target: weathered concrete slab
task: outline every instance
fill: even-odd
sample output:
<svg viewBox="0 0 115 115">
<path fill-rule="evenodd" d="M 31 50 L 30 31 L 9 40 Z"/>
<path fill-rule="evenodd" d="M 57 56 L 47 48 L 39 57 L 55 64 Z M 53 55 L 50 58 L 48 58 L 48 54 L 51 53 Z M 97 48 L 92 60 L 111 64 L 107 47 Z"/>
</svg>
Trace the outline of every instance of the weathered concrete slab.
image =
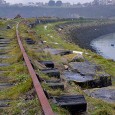
<svg viewBox="0 0 115 115">
<path fill-rule="evenodd" d="M 115 103 L 115 87 L 107 87 L 105 88 L 96 89 L 90 90 L 85 90 L 84 92 L 90 96 L 96 98 L 100 99 L 109 103 Z"/>
<path fill-rule="evenodd" d="M 48 68 L 54 68 L 54 63 L 51 61 L 40 61 L 38 62 L 44 65 Z"/>
<path fill-rule="evenodd" d="M 47 54 L 48 52 L 54 55 L 62 55 L 60 56 L 71 54 L 73 53 L 73 51 L 60 49 L 47 48 L 44 49 L 44 50 Z"/>
<path fill-rule="evenodd" d="M 109 74 L 106 75 L 105 73 L 103 76 L 103 74 L 97 77 L 95 76 L 82 75 L 76 72 L 70 71 L 65 71 L 63 74 L 65 79 L 68 81 L 72 81 L 75 82 L 75 83 L 83 88 L 93 88 L 102 87 L 111 86 L 112 85 L 111 78 L 111 77 L 107 75 Z"/>
<path fill-rule="evenodd" d="M 56 97 L 54 99 L 54 103 L 55 103 L 64 108 L 69 109 L 70 112 L 75 114 L 77 112 L 81 112 L 86 111 L 87 107 L 87 104 L 85 99 L 83 95 L 66 95 L 68 96 L 64 96 Z"/>
<path fill-rule="evenodd" d="M 90 63 L 91 62 L 72 62 L 69 64 L 72 69 L 75 70 L 76 70 L 76 72 L 80 73 L 82 75 L 89 75 L 87 76 L 91 75 L 89 76 L 95 76 L 96 74 L 96 72 L 98 68 L 98 66 Z"/>
<path fill-rule="evenodd" d="M 43 69 L 40 71 L 44 73 L 45 74 L 46 74 L 51 77 L 55 77 L 60 78 L 60 73 L 58 69 L 53 68 L 51 69 Z"/>
<path fill-rule="evenodd" d="M 111 80 L 111 76 L 103 71 L 100 66 L 98 66 L 87 61 L 83 62 L 71 62 L 69 65 L 72 71 L 66 71 L 65 70 L 64 75 L 67 80 L 69 80 L 73 81 L 79 85 L 84 88 L 91 88 L 104 87 L 111 86 L 112 84 Z"/>
<path fill-rule="evenodd" d="M 68 81 L 71 80 L 79 82 L 85 82 L 91 80 L 93 80 L 93 77 L 91 76 L 83 76 L 76 72 L 68 71 L 64 71 L 64 73 L 63 73 L 65 77 Z"/>
</svg>

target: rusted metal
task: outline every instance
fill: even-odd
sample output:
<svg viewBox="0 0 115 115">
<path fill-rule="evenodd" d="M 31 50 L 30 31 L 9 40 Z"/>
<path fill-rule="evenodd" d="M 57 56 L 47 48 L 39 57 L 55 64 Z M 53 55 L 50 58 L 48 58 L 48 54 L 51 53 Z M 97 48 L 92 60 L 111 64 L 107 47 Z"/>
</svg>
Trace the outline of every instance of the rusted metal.
<svg viewBox="0 0 115 115">
<path fill-rule="evenodd" d="M 36 74 L 32 66 L 27 54 L 23 46 L 20 38 L 18 29 L 19 23 L 18 23 L 16 27 L 16 33 L 19 45 L 22 53 L 27 66 L 29 72 L 33 81 L 33 84 L 35 88 L 37 95 L 41 104 L 43 111 L 45 115 L 54 115 L 54 114 L 50 105 L 47 98 L 46 97 L 40 83 L 37 78 Z"/>
</svg>

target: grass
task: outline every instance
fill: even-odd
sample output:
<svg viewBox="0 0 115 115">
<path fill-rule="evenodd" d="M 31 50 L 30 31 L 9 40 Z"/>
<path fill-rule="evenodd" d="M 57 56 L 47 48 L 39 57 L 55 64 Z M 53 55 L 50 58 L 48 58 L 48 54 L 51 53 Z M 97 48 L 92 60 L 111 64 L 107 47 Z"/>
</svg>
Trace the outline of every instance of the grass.
<svg viewBox="0 0 115 115">
<path fill-rule="evenodd" d="M 36 113 L 40 114 L 42 113 L 41 109 L 40 104 L 36 97 L 34 97 L 34 99 L 25 101 L 25 97 L 24 99 L 25 94 L 33 88 L 32 80 L 29 74 L 26 66 L 24 61 L 23 60 L 22 54 L 19 47 L 16 36 L 15 31 L 16 22 L 20 20 L 9 20 L 11 21 L 6 21 L 6 23 L 3 23 L 2 27 L 0 24 L 0 27 L 0 34 L 1 37 L 9 39 L 11 42 L 8 46 L 7 54 L 9 57 L 8 59 L 4 59 L 0 61 L 3 63 L 8 63 L 11 65 L 4 67 L 0 67 L 0 71 L 5 71 L 3 75 L 3 76 L 8 78 L 10 80 L 7 82 L 15 84 L 11 87 L 3 90 L 0 90 L 0 100 L 5 99 L 9 99 L 11 100 L 10 107 L 5 109 L 6 110 L 0 109 L 0 113 L 4 115 L 5 114 L 10 115 L 14 115 L 21 114 L 25 113 L 25 115 L 31 115 Z M 6 29 L 6 28 L 7 24 L 13 25 L 11 26 L 14 28 L 7 30 Z"/>
<path fill-rule="evenodd" d="M 17 83 L 16 85 L 11 88 L 10 88 L 0 91 L 0 99 L 4 99 L 2 100 L 7 99 L 12 99 L 10 100 L 14 99 L 14 100 L 18 98 L 20 97 L 18 96 L 20 96 L 31 89 L 32 87 L 32 82 L 30 78 L 27 79 L 22 82 Z"/>
<path fill-rule="evenodd" d="M 115 62 L 112 60 L 103 58 L 103 57 L 96 54 L 90 51 L 89 50 L 89 54 L 84 56 L 90 61 L 94 63 L 96 63 L 102 67 L 106 72 L 112 76 L 112 80 L 113 79 L 115 79 Z M 114 80 L 112 81 L 113 83 L 113 87 L 115 84 L 114 83 L 115 81 Z"/>
<path fill-rule="evenodd" d="M 90 103 L 89 103 L 90 105 L 89 105 L 90 108 L 88 108 L 91 115 L 114 115 L 115 112 L 115 104 L 108 104 L 109 103 L 103 102 L 102 100 L 94 99 L 94 98 L 87 97 L 87 101 L 90 101 Z M 91 109 L 92 108 L 92 109 Z"/>
<path fill-rule="evenodd" d="M 40 37 L 33 33 L 32 32 L 30 36 L 30 33 L 26 33 L 25 34 L 26 30 L 33 31 L 35 30 L 30 30 L 28 27 L 21 24 L 19 29 L 20 31 L 20 35 L 22 40 L 27 53 L 30 59 L 32 59 L 32 61 L 36 61 L 37 59 L 37 61 L 50 60 L 52 59 L 52 55 L 48 54 L 50 53 L 45 54 L 42 49 L 44 46 L 41 45 L 41 48 L 39 45 L 40 39 L 41 41 Z M 42 87 L 47 90 L 50 95 L 54 96 L 59 95 L 63 93 L 60 89 L 55 90 L 55 91 L 49 87 L 45 84 L 43 82 Z M 49 80 L 53 79 L 54 81 L 54 78 L 51 78 L 44 74 L 40 72 L 39 67 L 38 69 L 38 65 L 37 67 L 35 63 L 34 66 L 36 67 L 34 67 L 36 71 L 42 79 Z M 52 103 L 51 103 L 53 110 L 57 113 L 55 114 L 59 114 L 63 113 L 64 115 L 65 111 L 66 111 L 67 114 L 68 112 L 68 111 L 57 106 L 56 106 Z M 36 41 L 36 44 L 34 45 L 27 45 L 26 41 L 25 43 L 25 38 L 29 38 L 28 37 Z M 39 52 L 36 52 L 36 48 L 38 51 Z"/>
<path fill-rule="evenodd" d="M 43 45 L 46 45 L 52 48 L 62 49 L 66 49 L 73 50 L 82 51 L 84 52 L 84 57 L 88 60 L 94 63 L 96 63 L 102 67 L 103 69 L 104 70 L 114 78 L 115 76 L 115 62 L 111 60 L 104 59 L 104 58 L 88 50 L 84 49 L 82 49 L 78 46 L 73 43 L 70 43 L 65 40 L 66 36 L 61 34 L 61 35 L 55 30 L 55 26 L 58 25 L 60 25 L 67 22 L 58 22 L 56 23 L 41 25 L 36 26 L 36 28 L 35 29 L 38 34 L 38 35 L 40 38 L 40 40 L 46 41 L 48 42 Z M 113 104 L 109 104 L 105 102 L 98 99 L 92 98 L 88 96 L 82 91 L 80 87 L 73 83 L 69 84 L 71 85 L 66 84 L 66 88 L 64 92 L 60 94 L 66 93 L 73 94 L 84 94 L 88 103 L 88 114 L 95 115 L 114 115 L 115 111 L 115 105 Z M 63 61 L 61 56 L 53 56 L 51 55 L 53 61 L 57 62 L 60 66 L 62 64 L 63 66 Z M 73 57 L 73 55 L 64 56 L 67 60 L 66 65 Z M 101 22 L 102 24 L 109 23 L 111 22 L 103 21 L 105 22 Z M 100 22 L 97 21 L 96 24 L 98 25 Z M 47 29 L 44 29 L 44 26 L 47 26 Z M 55 42 L 59 44 L 54 44 Z M 56 95 L 57 95 L 60 93 L 58 92 Z M 89 54 L 85 54 L 86 52 Z M 114 86 L 114 82 L 113 80 L 113 84 Z M 95 22 L 91 22 L 94 23 L 95 25 Z M 53 91 L 50 92 L 53 93 Z M 113 21 L 112 23 L 114 23 Z"/>
<path fill-rule="evenodd" d="M 37 97 L 35 97 L 35 99 L 27 101 L 21 100 L 23 99 L 15 100 L 12 104 L 11 102 L 12 108 L 8 108 L 7 110 L 1 112 L 4 114 L 11 115 L 11 114 L 14 115 L 18 115 L 22 114 L 27 115 L 33 115 L 37 114 L 40 115 L 42 113 L 41 106 L 40 105 Z"/>
<path fill-rule="evenodd" d="M 59 22 L 57 23 L 49 24 L 45 25 L 47 26 L 47 29 L 44 29 L 44 25 L 40 25 L 36 27 L 37 34 L 38 32 L 41 37 L 42 35 L 42 40 L 43 40 L 47 41 L 47 45 L 48 45 L 53 48 L 59 48 L 71 50 L 83 51 L 84 53 L 85 58 L 86 58 L 91 61 L 100 65 L 104 68 L 105 71 L 113 77 L 115 77 L 115 62 L 112 60 L 106 59 L 101 56 L 98 55 L 94 53 L 89 50 L 87 50 L 79 48 L 80 47 L 74 44 L 75 43 L 70 43 L 66 41 L 63 39 L 61 39 L 66 37 L 63 35 L 60 36 L 58 32 L 55 31 L 55 26 L 60 24 Z M 53 44 L 49 44 L 52 42 L 54 43 L 55 42 L 60 43 L 57 45 Z M 71 58 L 70 54 L 67 58 L 68 60 L 68 58 L 72 59 Z M 86 51 L 89 54 L 85 54 Z M 46 36 L 49 34 L 51 36 Z M 53 36 L 53 38 L 49 37 L 52 36 Z M 58 58 L 57 60 L 59 60 Z"/>
<path fill-rule="evenodd" d="M 55 30 L 55 26 L 58 25 L 66 23 L 66 21 L 64 22 L 58 22 L 50 24 L 42 25 L 42 24 L 37 26 L 33 29 L 31 29 L 26 26 L 22 24 L 21 24 L 19 29 L 21 38 L 22 40 L 27 53 L 32 60 L 36 60 L 40 61 L 47 60 L 51 60 L 55 62 L 56 66 L 59 70 L 63 70 L 64 66 L 64 64 L 66 65 L 74 57 L 73 55 L 63 56 L 64 57 L 59 56 L 55 56 L 48 53 L 44 53 L 42 49 L 46 47 L 47 46 L 48 47 L 60 49 L 83 51 L 84 53 L 85 58 L 102 66 L 104 70 L 113 76 L 115 75 L 115 63 L 111 60 L 107 60 L 90 51 L 81 48 L 73 43 L 71 43 L 67 42 L 66 36 L 61 34 L 61 35 Z M 93 98 L 90 97 L 85 94 L 84 93 L 81 88 L 72 82 L 70 83 L 64 83 L 65 85 L 65 89 L 66 90 L 62 91 L 59 89 L 54 91 L 45 84 L 44 83 L 42 84 L 43 88 L 47 90 L 50 95 L 55 96 L 61 95 L 64 94 L 84 94 L 88 103 L 88 114 L 95 115 L 114 115 L 115 111 L 115 105 L 113 104 L 109 104 L 100 100 Z M 7 75 L 12 78 L 12 81 L 17 83 L 17 86 L 14 87 L 14 92 L 16 92 L 16 94 L 12 93 L 8 93 L 8 95 L 10 95 L 15 99 L 19 98 L 22 94 L 26 92 L 33 87 L 31 82 L 32 82 L 28 75 L 27 67 L 26 69 L 22 60 L 22 54 L 18 53 L 15 60 L 10 59 L 9 62 L 14 63 L 16 63 L 10 67 L 15 68 L 13 72 L 14 73 L 11 73 L 7 72 Z M 28 114 L 30 114 L 41 113 L 41 109 L 37 110 L 36 106 L 35 105 L 40 102 L 37 102 L 35 98 L 34 100 L 30 101 L 33 106 L 31 106 L 29 102 L 25 104 L 22 100 L 18 102 L 14 103 L 14 105 L 18 105 L 19 102 L 19 106 L 14 107 L 14 114 L 18 114 L 22 112 L 23 107 L 26 108 Z M 50 102 L 52 107 L 56 114 L 63 115 L 69 115 L 70 113 L 65 109 L 59 107 L 51 102 Z M 25 41 L 25 38 L 29 38 L 28 37 L 36 41 L 36 44 L 31 46 L 32 45 L 27 45 Z M 46 75 L 42 74 L 36 66 L 36 70 L 43 79 L 50 80 L 51 78 Z M 18 52 L 20 52 L 18 46 L 17 48 L 14 44 L 15 48 L 15 51 L 9 53 L 10 55 L 14 55 Z M 97 24 L 98 26 L 98 21 L 93 20 L 95 21 L 93 22 L 92 20 L 92 24 Z M 88 21 L 84 21 L 85 25 L 90 25 Z M 36 30 L 36 33 L 28 33 L 26 30 L 35 32 Z M 45 41 L 47 42 L 43 44 L 39 44 L 42 42 L 41 41 Z M 77 23 L 83 23 L 83 21 L 77 21 L 79 22 L 74 22 Z M 103 21 L 102 24 L 107 23 L 106 21 Z M 28 87 L 25 87 L 24 83 L 26 83 Z M 1 98 L 3 94 L 5 96 L 6 93 L 1 94 Z M 30 108 L 34 108 L 33 110 L 28 108 L 30 105 Z M 44 26 L 48 26 L 45 30 Z M 85 52 L 89 52 L 86 56 Z M 19 92 L 16 91 L 16 87 L 17 88 Z M 28 21 L 33 21 L 34 19 L 30 20 Z M 16 42 L 13 43 L 17 44 Z M 57 43 L 59 44 L 54 44 Z M 5 68 L 8 69 L 10 68 Z M 37 107 L 40 108 L 39 106 Z"/>
<path fill-rule="evenodd" d="M 61 115 L 71 115 L 69 114 L 67 109 L 64 109 L 60 107 L 55 104 L 51 104 L 51 106 L 53 110 L 53 112 L 54 110 L 56 114 Z"/>
</svg>

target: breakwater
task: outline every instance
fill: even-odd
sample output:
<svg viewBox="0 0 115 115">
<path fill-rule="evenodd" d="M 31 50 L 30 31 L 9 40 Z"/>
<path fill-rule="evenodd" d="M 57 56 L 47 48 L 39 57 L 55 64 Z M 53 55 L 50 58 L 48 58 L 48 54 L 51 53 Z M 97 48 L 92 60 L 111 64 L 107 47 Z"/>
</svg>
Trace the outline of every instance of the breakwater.
<svg viewBox="0 0 115 115">
<path fill-rule="evenodd" d="M 68 35 L 69 35 L 69 39 L 73 42 L 80 46 L 82 48 L 84 48 L 92 50 L 94 49 L 90 46 L 91 41 L 103 35 L 109 34 L 110 33 L 114 33 L 115 31 L 115 24 L 106 24 L 104 25 L 91 26 L 87 27 L 82 27 L 70 29 Z"/>
</svg>

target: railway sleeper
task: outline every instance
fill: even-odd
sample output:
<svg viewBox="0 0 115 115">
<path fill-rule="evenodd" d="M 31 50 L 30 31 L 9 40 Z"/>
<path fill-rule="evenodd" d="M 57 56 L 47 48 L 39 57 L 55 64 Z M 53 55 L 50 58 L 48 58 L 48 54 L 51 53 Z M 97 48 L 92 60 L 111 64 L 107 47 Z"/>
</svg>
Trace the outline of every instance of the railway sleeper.
<svg viewBox="0 0 115 115">
<path fill-rule="evenodd" d="M 41 64 L 46 66 L 48 68 L 54 68 L 54 63 L 51 61 L 39 61 L 40 64 L 41 62 Z"/>
<path fill-rule="evenodd" d="M 0 109 L 7 107 L 11 106 L 10 105 L 11 100 L 0 100 Z"/>
<path fill-rule="evenodd" d="M 62 83 L 46 83 L 50 88 L 55 89 L 59 89 L 64 90 L 64 84 Z"/>
<path fill-rule="evenodd" d="M 54 69 L 42 69 L 41 72 L 49 76 L 49 77 L 53 77 L 60 78 L 60 73 L 58 69 L 56 68 L 52 68 Z"/>
<path fill-rule="evenodd" d="M 12 87 L 13 86 L 15 86 L 13 84 L 9 83 L 0 83 L 0 90 L 1 90 Z"/>
<path fill-rule="evenodd" d="M 53 97 L 53 102 L 58 105 L 62 107 L 63 108 L 67 109 L 72 113 L 70 114 L 74 115 L 79 112 L 85 112 L 87 109 L 87 103 L 83 95 L 64 95 L 66 96 Z"/>
<path fill-rule="evenodd" d="M 11 64 L 5 63 L 0 63 L 0 67 L 5 67 L 10 65 Z"/>
<path fill-rule="evenodd" d="M 35 41 L 30 38 L 26 38 L 25 40 L 27 44 L 32 45 L 30 44 L 35 44 Z"/>
</svg>

